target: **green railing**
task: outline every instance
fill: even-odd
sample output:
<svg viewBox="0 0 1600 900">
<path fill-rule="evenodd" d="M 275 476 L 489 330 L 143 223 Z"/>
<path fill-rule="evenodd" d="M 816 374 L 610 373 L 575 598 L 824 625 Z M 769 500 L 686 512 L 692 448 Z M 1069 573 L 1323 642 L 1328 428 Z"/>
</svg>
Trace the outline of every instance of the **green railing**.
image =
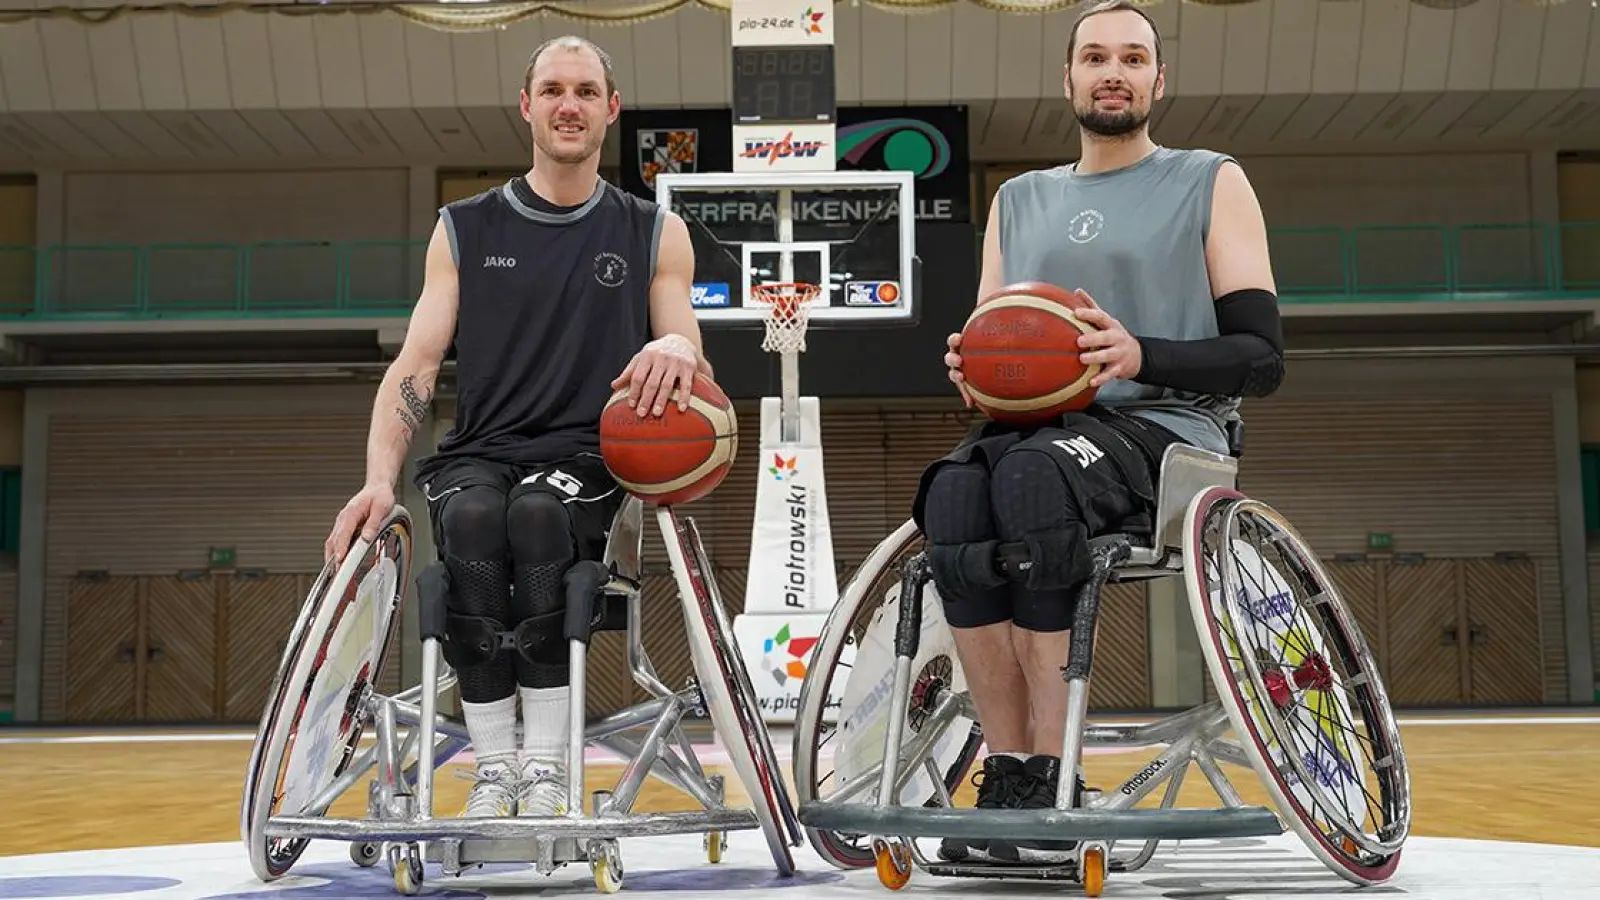
<svg viewBox="0 0 1600 900">
<path fill-rule="evenodd" d="M 0 319 L 52 320 L 130 318 L 399 316 L 408 313 L 420 285 L 425 243 L 391 240 L 338 242 L 185 243 L 0 247 Z M 1274 229 L 1270 238 L 1279 292 L 1286 303 L 1327 303 L 1600 297 L 1600 222 L 1584 223 Z"/>
</svg>

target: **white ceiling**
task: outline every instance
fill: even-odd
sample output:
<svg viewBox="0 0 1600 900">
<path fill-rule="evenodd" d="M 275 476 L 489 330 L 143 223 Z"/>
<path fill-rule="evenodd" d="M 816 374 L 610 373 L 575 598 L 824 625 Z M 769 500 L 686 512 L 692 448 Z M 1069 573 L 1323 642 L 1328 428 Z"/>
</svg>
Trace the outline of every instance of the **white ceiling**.
<svg viewBox="0 0 1600 900">
<path fill-rule="evenodd" d="M 100 26 L 46 18 L 0 28 L 0 166 L 72 166 L 360 163 L 516 164 L 527 157 L 527 137 L 515 105 L 528 52 L 549 35 L 584 33 L 612 53 L 625 104 L 657 108 L 726 106 L 730 75 L 726 17 L 691 7 L 636 25 L 591 25 L 548 16 L 477 34 L 445 33 L 406 21 L 393 13 L 295 16 L 240 12 L 202 17 L 166 12 L 122 16 Z M 1163 35 L 1170 87 L 1156 114 L 1156 136 L 1169 145 L 1196 143 L 1227 149 L 1433 146 L 1470 141 L 1600 148 L 1600 11 L 1580 0 L 1545 6 L 1522 0 L 1481 0 L 1460 10 L 1430 9 L 1405 0 L 1264 0 L 1220 7 L 1160 0 L 1149 8 Z M 837 43 L 840 105 L 969 104 L 973 157 L 987 160 L 1056 158 L 1073 154 L 1077 137 L 1061 92 L 1061 61 L 1076 8 L 1049 15 L 998 14 L 961 2 L 908 16 L 840 2 Z M 55 0 L 0 0 L 0 9 L 47 8 Z"/>
</svg>

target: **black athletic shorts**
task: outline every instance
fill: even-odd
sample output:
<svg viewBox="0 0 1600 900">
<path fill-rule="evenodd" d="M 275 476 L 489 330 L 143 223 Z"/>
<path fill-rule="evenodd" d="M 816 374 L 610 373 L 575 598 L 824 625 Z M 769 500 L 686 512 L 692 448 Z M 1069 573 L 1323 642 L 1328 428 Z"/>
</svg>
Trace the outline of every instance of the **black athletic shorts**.
<svg viewBox="0 0 1600 900">
<path fill-rule="evenodd" d="M 427 499 L 435 544 L 441 557 L 447 552 L 441 517 L 442 511 L 452 495 L 470 487 L 490 487 L 505 494 L 509 502 L 526 493 L 536 491 L 556 497 L 565 505 L 572 522 L 578 560 L 602 559 L 612 523 L 627 494 L 614 480 L 599 456 L 585 454 L 545 464 L 517 465 L 470 457 L 458 457 L 438 462 L 419 485 Z"/>
</svg>

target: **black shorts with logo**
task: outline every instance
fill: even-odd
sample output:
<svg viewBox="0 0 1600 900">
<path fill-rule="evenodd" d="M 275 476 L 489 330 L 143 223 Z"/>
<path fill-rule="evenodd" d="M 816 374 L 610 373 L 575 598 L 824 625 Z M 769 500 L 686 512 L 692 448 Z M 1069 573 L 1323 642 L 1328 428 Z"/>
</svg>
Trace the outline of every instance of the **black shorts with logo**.
<svg viewBox="0 0 1600 900">
<path fill-rule="evenodd" d="M 529 492 L 543 492 L 560 499 L 567 509 L 572 525 L 578 560 L 602 559 L 611 525 L 627 494 L 614 480 L 598 455 L 582 454 L 553 462 L 536 464 L 513 464 L 473 457 L 455 457 L 435 462 L 428 473 L 418 478 L 418 485 L 426 497 L 436 545 L 441 556 L 448 552 L 441 522 L 442 511 L 453 495 L 471 487 L 490 487 L 506 495 L 508 503 Z"/>
</svg>

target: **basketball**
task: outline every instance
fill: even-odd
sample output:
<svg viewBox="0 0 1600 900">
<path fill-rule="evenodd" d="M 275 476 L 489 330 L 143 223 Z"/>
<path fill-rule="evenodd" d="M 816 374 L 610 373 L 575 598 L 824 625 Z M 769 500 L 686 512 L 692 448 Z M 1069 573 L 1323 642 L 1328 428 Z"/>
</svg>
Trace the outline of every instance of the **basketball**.
<svg viewBox="0 0 1600 900">
<path fill-rule="evenodd" d="M 737 446 L 737 421 L 731 401 L 713 381 L 696 373 L 687 411 L 679 411 L 677 390 L 661 416 L 638 417 L 630 400 L 627 386 L 613 393 L 603 411 L 600 424 L 600 447 L 605 464 L 620 486 L 641 499 L 659 505 L 690 503 L 709 494 L 724 480 L 735 458 Z"/>
<path fill-rule="evenodd" d="M 1081 410 L 1092 403 L 1098 390 L 1088 385 L 1102 367 L 1081 362 L 1078 337 L 1096 329 L 1074 316 L 1074 310 L 1090 306 L 1073 293 L 1046 283 L 1026 282 L 1004 286 L 987 297 L 974 309 L 964 326 L 959 349 L 966 386 L 977 408 L 994 421 L 1018 425 L 1040 424 L 1066 412 Z"/>
</svg>

